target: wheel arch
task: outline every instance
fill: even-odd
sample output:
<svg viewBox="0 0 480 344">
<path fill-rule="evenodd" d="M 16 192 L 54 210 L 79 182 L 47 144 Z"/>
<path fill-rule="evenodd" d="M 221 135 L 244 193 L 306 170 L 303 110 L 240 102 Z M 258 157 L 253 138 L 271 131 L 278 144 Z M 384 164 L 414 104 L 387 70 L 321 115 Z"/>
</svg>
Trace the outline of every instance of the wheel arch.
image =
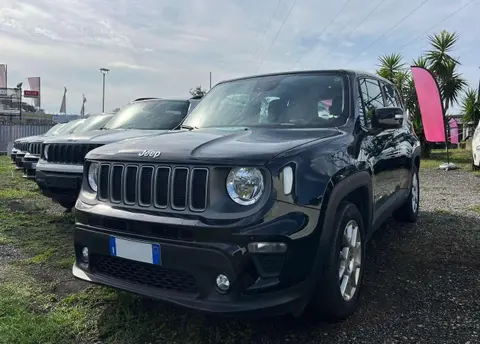
<svg viewBox="0 0 480 344">
<path fill-rule="evenodd" d="M 331 179 L 325 192 L 320 213 L 319 225 L 321 231 L 319 244 L 314 263 L 312 265 L 310 289 L 308 293 L 308 299 L 310 299 L 319 277 L 323 274 L 326 267 L 325 263 L 329 253 L 335 232 L 334 226 L 336 213 L 338 208 L 341 203 L 346 201 L 351 202 L 356 205 L 362 215 L 364 231 L 368 232 L 371 227 L 373 219 L 373 198 L 372 175 L 366 170 L 362 170 L 348 176 L 335 183 Z M 365 237 L 368 237 L 368 233 L 365 233 Z"/>
</svg>

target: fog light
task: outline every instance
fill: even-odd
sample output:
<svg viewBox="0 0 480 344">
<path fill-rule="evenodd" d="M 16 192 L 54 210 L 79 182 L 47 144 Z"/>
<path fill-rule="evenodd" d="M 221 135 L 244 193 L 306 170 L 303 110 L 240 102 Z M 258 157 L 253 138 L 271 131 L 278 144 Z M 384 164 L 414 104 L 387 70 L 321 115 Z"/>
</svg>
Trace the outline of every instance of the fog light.
<svg viewBox="0 0 480 344">
<path fill-rule="evenodd" d="M 228 291 L 228 290 L 230 287 L 230 282 L 226 275 L 220 274 L 219 274 L 216 279 L 216 283 L 218 288 L 222 291 Z"/>
<path fill-rule="evenodd" d="M 89 251 L 87 247 L 84 247 L 82 250 L 82 260 L 86 263 L 88 263 L 89 259 Z"/>
<path fill-rule="evenodd" d="M 256 243 L 252 243 L 248 244 L 248 251 L 252 253 L 285 253 L 287 250 L 287 246 L 285 243 L 279 242 L 254 242 Z"/>
</svg>

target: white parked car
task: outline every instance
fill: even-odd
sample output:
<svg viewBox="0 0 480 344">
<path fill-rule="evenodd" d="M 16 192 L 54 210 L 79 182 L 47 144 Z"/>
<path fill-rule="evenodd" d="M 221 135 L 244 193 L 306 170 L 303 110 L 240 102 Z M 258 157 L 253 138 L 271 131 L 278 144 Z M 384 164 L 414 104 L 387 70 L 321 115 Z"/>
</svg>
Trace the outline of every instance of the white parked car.
<svg viewBox="0 0 480 344">
<path fill-rule="evenodd" d="M 479 170 L 480 168 L 480 120 L 474 132 L 472 143 L 473 166 L 474 171 L 475 170 Z"/>
</svg>

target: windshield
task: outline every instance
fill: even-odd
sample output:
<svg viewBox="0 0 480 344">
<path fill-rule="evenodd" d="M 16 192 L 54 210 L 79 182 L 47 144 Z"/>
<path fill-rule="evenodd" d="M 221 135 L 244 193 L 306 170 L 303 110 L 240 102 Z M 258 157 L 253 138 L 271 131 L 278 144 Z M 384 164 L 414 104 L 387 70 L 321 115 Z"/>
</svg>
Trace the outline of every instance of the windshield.
<svg viewBox="0 0 480 344">
<path fill-rule="evenodd" d="M 317 72 L 315 73 L 297 73 L 256 77 L 240 80 L 236 80 L 217 85 L 210 91 L 206 95 L 185 120 L 183 124 L 194 128 L 246 126 L 250 127 L 259 126 L 319 127 L 332 127 L 344 124 L 348 116 L 348 79 L 344 74 L 329 72 Z"/>
<path fill-rule="evenodd" d="M 69 134 L 73 132 L 77 127 L 85 121 L 85 119 L 76 119 L 78 120 L 73 120 L 69 122 L 68 122 L 61 128 L 59 130 L 57 134 Z"/>
<path fill-rule="evenodd" d="M 104 129 L 129 129 L 152 130 L 170 130 L 175 128 L 183 120 L 187 113 L 190 102 L 183 100 L 162 100 L 156 99 L 132 103 L 125 106 L 105 125 Z"/>
<path fill-rule="evenodd" d="M 193 99 L 192 99 L 188 102 L 190 102 L 190 105 L 188 110 L 189 114 L 196 106 L 199 102 L 201 100 Z"/>
<path fill-rule="evenodd" d="M 113 114 L 109 114 L 107 115 L 94 115 L 89 117 L 81 124 L 75 129 L 74 129 L 72 133 L 79 133 L 86 132 L 88 131 L 101 129 L 113 116 Z"/>
<path fill-rule="evenodd" d="M 45 136 L 53 136 L 57 135 L 59 131 L 65 124 L 64 123 L 60 123 L 55 125 L 47 131 L 44 135 Z"/>
</svg>

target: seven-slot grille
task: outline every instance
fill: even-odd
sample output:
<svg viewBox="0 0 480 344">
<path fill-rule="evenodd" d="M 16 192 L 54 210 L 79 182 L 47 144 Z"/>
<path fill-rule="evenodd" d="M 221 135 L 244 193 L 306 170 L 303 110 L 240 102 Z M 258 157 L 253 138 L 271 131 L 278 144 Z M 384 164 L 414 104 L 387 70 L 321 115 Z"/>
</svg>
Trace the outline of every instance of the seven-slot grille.
<svg viewBox="0 0 480 344">
<path fill-rule="evenodd" d="M 30 143 L 28 143 L 19 142 L 14 144 L 14 148 L 15 148 L 23 152 L 26 152 L 28 150 L 29 144 Z"/>
<path fill-rule="evenodd" d="M 36 155 L 40 155 L 41 151 L 41 142 L 33 142 L 35 143 L 30 143 L 27 152 L 28 150 L 28 153 Z"/>
<path fill-rule="evenodd" d="M 151 207 L 163 209 L 184 210 L 188 208 L 192 211 L 199 212 L 204 211 L 207 205 L 209 172 L 207 168 L 199 167 L 175 166 L 132 165 L 109 164 L 101 163 L 98 181 L 98 200 L 114 203 L 121 203 L 132 206 Z"/>
<path fill-rule="evenodd" d="M 101 146 L 102 145 L 88 144 L 48 144 L 48 157 L 44 156 L 43 148 L 41 153 L 43 158 L 49 162 L 60 163 L 83 164 L 86 154 L 90 151 Z M 43 144 L 42 147 L 46 147 Z"/>
</svg>

